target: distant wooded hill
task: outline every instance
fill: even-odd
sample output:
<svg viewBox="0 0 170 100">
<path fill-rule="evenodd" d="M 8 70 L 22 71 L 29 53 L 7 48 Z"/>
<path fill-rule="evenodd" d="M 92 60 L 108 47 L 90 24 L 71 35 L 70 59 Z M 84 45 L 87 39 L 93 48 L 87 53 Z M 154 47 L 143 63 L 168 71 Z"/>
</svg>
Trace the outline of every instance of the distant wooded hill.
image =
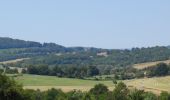
<svg viewBox="0 0 170 100">
<path fill-rule="evenodd" d="M 128 66 L 137 63 L 141 63 L 153 61 L 168 60 L 170 57 L 170 51 L 169 47 L 164 46 L 160 46 L 144 48 L 140 48 L 124 49 L 125 50 L 117 49 L 104 49 L 96 48 L 76 47 L 69 47 L 69 48 L 53 43 L 44 43 L 42 44 L 38 42 L 20 40 L 18 39 L 6 38 L 0 37 L 0 61 L 4 61 L 21 58 L 32 58 L 25 62 L 26 63 L 33 64 L 37 63 L 53 65 L 70 65 L 68 64 L 75 65 L 101 65 L 99 66 L 106 65 L 120 67 Z"/>
</svg>

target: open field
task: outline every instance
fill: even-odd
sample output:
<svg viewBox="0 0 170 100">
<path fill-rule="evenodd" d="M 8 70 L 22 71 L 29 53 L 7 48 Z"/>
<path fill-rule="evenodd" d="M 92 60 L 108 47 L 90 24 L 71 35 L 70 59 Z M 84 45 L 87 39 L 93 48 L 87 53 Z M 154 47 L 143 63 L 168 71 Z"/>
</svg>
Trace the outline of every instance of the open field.
<svg viewBox="0 0 170 100">
<path fill-rule="evenodd" d="M 150 62 L 144 63 L 136 64 L 135 63 L 133 67 L 137 69 L 143 69 L 148 67 L 152 67 L 152 66 L 157 64 L 160 63 L 164 63 L 169 64 L 170 62 L 170 60 L 167 60 L 163 61 Z"/>
<path fill-rule="evenodd" d="M 22 59 L 18 59 L 6 61 L 0 62 L 0 64 L 8 64 L 15 63 L 25 60 L 30 59 L 28 58 L 20 58 Z M 20 74 L 24 68 L 25 69 L 26 68 L 13 67 L 8 67 L 11 69 L 17 69 Z"/>
<path fill-rule="evenodd" d="M 63 90 L 64 91 L 69 91 L 75 89 L 81 90 L 84 91 L 88 91 L 90 89 L 96 84 L 102 83 L 106 85 L 111 89 L 113 90 L 113 83 L 110 81 L 101 81 L 85 80 L 78 79 L 64 78 L 60 78 L 53 76 L 47 76 L 31 75 L 22 75 L 24 76 L 20 76 L 14 79 L 18 81 L 18 82 L 23 84 L 24 88 L 31 89 L 35 89 L 46 90 L 52 88 L 59 88 Z"/>
<path fill-rule="evenodd" d="M 76 79 L 64 78 L 60 78 L 53 76 L 48 76 L 30 75 L 24 75 L 16 78 L 14 79 L 18 81 L 16 82 L 22 83 L 25 89 L 39 89 L 43 91 L 43 90 L 47 90 L 51 88 L 56 88 L 61 89 L 66 92 L 75 89 L 79 90 L 86 91 L 90 90 L 95 84 L 99 84 L 100 83 L 104 84 L 108 86 L 110 90 L 113 90 L 114 86 L 112 82 L 113 81 L 100 81 L 86 80 Z M 123 81 L 127 86 L 135 88 L 133 87 L 135 87 L 139 89 L 144 89 L 147 91 L 151 91 L 155 93 L 159 93 L 162 91 L 166 91 L 170 92 L 170 76 L 166 76 L 168 77 L 152 78 L 141 79 L 127 80 Z"/>
<path fill-rule="evenodd" d="M 11 60 L 0 62 L 0 64 L 6 64 L 19 62 L 25 60 L 30 59 L 28 58 L 23 58 L 19 59 Z"/>
<path fill-rule="evenodd" d="M 139 79 L 127 80 L 123 82 L 125 83 L 129 86 L 131 86 L 135 87 L 139 89 L 143 89 L 147 91 L 151 91 L 158 94 L 162 92 L 160 91 L 166 91 L 170 92 L 170 76 L 165 76 L 167 77 L 161 77 L 149 78 Z"/>
</svg>

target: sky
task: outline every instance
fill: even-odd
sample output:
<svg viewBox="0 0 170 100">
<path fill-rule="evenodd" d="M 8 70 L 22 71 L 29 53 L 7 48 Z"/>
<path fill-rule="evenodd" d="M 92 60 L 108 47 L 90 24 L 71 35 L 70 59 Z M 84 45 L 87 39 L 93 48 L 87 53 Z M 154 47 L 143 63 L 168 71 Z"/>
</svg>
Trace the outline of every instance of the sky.
<svg viewBox="0 0 170 100">
<path fill-rule="evenodd" d="M 113 49 L 117 49 L 137 47 L 159 46 L 163 46 L 170 45 L 170 0 L 0 0 L 0 37 L 8 37 L 27 40 L 35 41 L 43 43 L 44 42 L 53 42 L 67 47 L 76 46 L 93 47 Z"/>
</svg>

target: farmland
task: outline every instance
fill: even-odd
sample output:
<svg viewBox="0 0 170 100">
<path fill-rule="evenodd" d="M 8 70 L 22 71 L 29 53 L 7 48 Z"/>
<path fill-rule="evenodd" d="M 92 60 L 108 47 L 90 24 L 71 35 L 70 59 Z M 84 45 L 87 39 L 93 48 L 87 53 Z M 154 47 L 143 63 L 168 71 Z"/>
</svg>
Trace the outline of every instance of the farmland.
<svg viewBox="0 0 170 100">
<path fill-rule="evenodd" d="M 83 91 L 87 91 L 91 88 L 96 84 L 102 83 L 106 85 L 111 89 L 113 89 L 113 83 L 110 81 L 101 81 L 85 80 L 78 79 L 64 78 L 60 78 L 53 76 L 47 76 L 31 75 L 22 75 L 24 76 L 19 76 L 16 78 L 15 78 L 19 83 L 23 84 L 24 88 L 32 89 L 36 89 L 45 90 L 52 88 L 60 88 L 64 91 L 70 91 L 74 89 L 83 90 Z"/>
<path fill-rule="evenodd" d="M 167 77 L 159 77 L 151 78 L 137 79 L 123 81 L 129 86 L 131 86 L 135 87 L 139 89 L 143 89 L 147 91 L 151 91 L 158 94 L 162 92 L 160 91 L 166 91 L 170 92 L 170 76 L 165 76 Z"/>
<path fill-rule="evenodd" d="M 143 69 L 149 67 L 151 67 L 159 63 L 164 63 L 169 64 L 170 62 L 170 60 L 164 60 L 166 61 L 162 61 L 148 62 L 144 63 L 134 64 L 133 67 L 137 69 Z"/>
<path fill-rule="evenodd" d="M 92 88 L 95 84 L 99 84 L 100 83 L 104 84 L 109 87 L 110 90 L 113 90 L 114 86 L 112 82 L 113 81 L 102 81 L 84 80 L 78 79 L 64 78 L 60 78 L 53 76 L 44 76 L 34 75 L 30 75 L 24 74 L 26 75 L 16 77 L 15 80 L 23 85 L 25 89 L 39 89 L 43 91 L 52 88 L 59 88 L 66 92 L 75 89 L 85 91 L 87 91 Z M 124 83 L 125 83 L 130 87 L 135 87 L 139 89 L 144 89 L 147 91 L 151 91 L 156 93 L 160 93 L 162 91 L 166 91 L 170 92 L 170 76 L 166 76 L 168 77 L 153 78 L 137 79 L 129 80 L 125 80 Z"/>
<path fill-rule="evenodd" d="M 28 60 L 30 58 L 23 58 L 19 59 L 11 60 L 0 62 L 0 64 L 6 64 L 19 62 L 24 60 Z"/>
</svg>

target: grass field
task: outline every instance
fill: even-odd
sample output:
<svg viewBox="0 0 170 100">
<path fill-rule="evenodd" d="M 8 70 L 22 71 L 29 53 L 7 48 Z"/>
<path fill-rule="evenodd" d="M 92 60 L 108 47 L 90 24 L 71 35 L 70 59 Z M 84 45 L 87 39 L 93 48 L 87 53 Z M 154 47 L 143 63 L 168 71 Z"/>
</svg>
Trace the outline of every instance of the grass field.
<svg viewBox="0 0 170 100">
<path fill-rule="evenodd" d="M 86 80 L 76 79 L 64 78 L 60 78 L 53 76 L 48 76 L 30 75 L 25 75 L 15 78 L 15 79 L 17 82 L 22 83 L 25 89 L 39 89 L 43 91 L 43 90 L 47 90 L 51 88 L 56 88 L 61 89 L 66 92 L 70 91 L 74 89 L 85 91 L 87 91 L 91 89 L 95 84 L 99 84 L 100 83 L 104 84 L 108 86 L 110 90 L 113 90 L 114 86 L 112 82 L 113 81 L 100 81 Z M 123 81 L 127 86 L 135 88 L 133 87 L 135 87 L 139 89 L 143 89 L 147 91 L 151 91 L 155 93 L 159 93 L 162 91 L 166 91 L 170 92 L 170 76 L 166 76 L 168 77 L 152 78 L 141 79 L 127 80 Z"/>
<path fill-rule="evenodd" d="M 143 89 L 147 91 L 151 91 L 158 94 L 162 92 L 160 91 L 166 91 L 170 92 L 170 76 L 165 76 L 167 77 L 161 77 L 149 78 L 139 79 L 127 80 L 123 82 L 125 83 L 129 86 L 131 86 L 135 87 L 139 89 Z"/>
<path fill-rule="evenodd" d="M 96 84 L 102 83 L 108 86 L 110 88 L 108 89 L 113 89 L 113 85 L 112 81 L 101 81 L 85 80 L 78 79 L 64 78 L 60 78 L 53 76 L 47 76 L 31 75 L 22 75 L 24 76 L 20 76 L 14 79 L 18 81 L 18 82 L 23 84 L 24 88 L 32 89 L 36 89 L 45 90 L 52 88 L 59 88 L 63 90 L 64 91 L 70 91 L 74 89 L 76 89 L 84 91 L 88 91 L 90 89 Z"/>
<path fill-rule="evenodd" d="M 164 63 L 169 64 L 170 62 L 170 60 L 167 60 L 163 61 L 150 62 L 144 63 L 136 64 L 135 63 L 133 67 L 137 69 L 143 69 L 149 67 L 150 67 L 159 63 Z"/>
</svg>

